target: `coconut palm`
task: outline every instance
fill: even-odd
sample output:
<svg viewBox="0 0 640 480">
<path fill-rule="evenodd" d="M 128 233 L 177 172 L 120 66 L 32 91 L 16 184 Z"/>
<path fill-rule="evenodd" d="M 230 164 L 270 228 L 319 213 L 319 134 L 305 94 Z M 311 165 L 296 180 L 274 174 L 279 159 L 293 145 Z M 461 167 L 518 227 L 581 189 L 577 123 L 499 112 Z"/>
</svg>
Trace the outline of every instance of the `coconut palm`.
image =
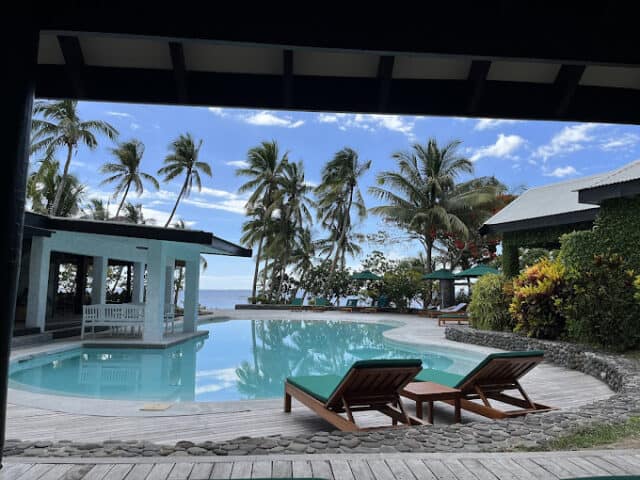
<svg viewBox="0 0 640 480">
<path fill-rule="evenodd" d="M 118 217 L 124 205 L 132 185 L 139 196 L 144 192 L 143 180 L 148 181 L 155 189 L 159 189 L 159 183 L 153 176 L 147 173 L 140 171 L 140 165 L 142 157 L 144 153 L 144 145 L 136 139 L 121 143 L 115 148 L 111 149 L 111 153 L 116 157 L 117 161 L 113 163 L 105 163 L 101 168 L 102 173 L 109 175 L 109 177 L 102 181 L 102 185 L 112 183 L 116 183 L 114 194 L 114 199 L 122 193 L 122 197 L 115 214 L 116 219 Z"/>
<path fill-rule="evenodd" d="M 239 193 L 252 192 L 246 204 L 247 211 L 253 218 L 243 225 L 244 238 L 243 243 L 252 246 L 258 244 L 252 289 L 252 302 L 256 303 L 256 295 L 259 267 L 262 257 L 265 239 L 273 213 L 275 196 L 280 182 L 283 165 L 288 163 L 288 153 L 286 152 L 280 157 L 279 148 L 276 141 L 263 141 L 260 145 L 252 148 L 248 151 L 247 158 L 248 167 L 236 169 L 236 175 L 250 178 L 239 189 Z M 265 288 L 266 286 L 268 257 L 267 256 L 263 272 Z M 254 228 L 255 235 L 250 232 Z"/>
<path fill-rule="evenodd" d="M 106 205 L 103 199 L 91 198 L 88 204 L 83 210 L 83 214 L 82 218 L 94 220 L 105 221 L 109 220 L 109 213 L 108 211 L 109 207 L 108 202 Z"/>
<path fill-rule="evenodd" d="M 124 206 L 124 213 L 121 219 L 130 223 L 143 225 L 147 224 L 155 224 L 155 219 L 151 218 L 146 218 L 143 213 L 142 204 L 132 204 L 131 202 L 127 202 Z"/>
<path fill-rule="evenodd" d="M 198 160 L 199 152 L 203 142 L 202 140 L 196 143 L 191 134 L 187 133 L 181 135 L 169 145 L 171 151 L 164 159 L 164 166 L 158 170 L 158 174 L 163 175 L 163 181 L 167 182 L 176 178 L 180 175 L 184 174 L 184 181 L 171 213 L 165 224 L 165 228 L 169 226 L 174 216 L 180 201 L 184 197 L 188 197 L 194 185 L 201 191 L 201 177 L 200 172 L 211 177 L 212 173 L 211 168 L 209 164 Z"/>
<path fill-rule="evenodd" d="M 101 134 L 112 140 L 117 139 L 118 131 L 107 122 L 94 120 L 83 121 L 79 118 L 77 108 L 77 100 L 62 100 L 58 101 L 38 101 L 34 107 L 34 113 L 42 118 L 34 118 L 32 122 L 33 133 L 32 138 L 31 152 L 45 151 L 50 156 L 60 147 L 65 148 L 67 153 L 62 175 L 54 198 L 49 211 L 52 215 L 61 215 L 60 204 L 66 184 L 69 180 L 69 170 L 73 154 L 81 144 L 94 151 L 98 145 L 96 135 Z"/>
<path fill-rule="evenodd" d="M 369 192 L 388 204 L 372 208 L 370 211 L 408 231 L 412 236 L 420 241 L 425 249 L 426 257 L 425 264 L 428 272 L 432 271 L 433 265 L 432 256 L 435 243 L 441 233 L 454 234 L 461 238 L 468 237 L 469 229 L 465 221 L 468 213 L 494 199 L 497 192 L 495 184 L 473 181 L 457 185 L 457 180 L 464 174 L 472 174 L 474 170 L 472 161 L 457 153 L 461 142 L 457 140 L 452 141 L 440 148 L 435 139 L 429 139 L 426 145 L 415 143 L 410 151 L 394 153 L 393 157 L 397 163 L 397 171 L 381 171 L 377 177 L 378 186 L 369 187 Z"/>
<path fill-rule="evenodd" d="M 321 184 L 316 188 L 316 194 L 318 198 L 318 216 L 325 228 L 329 230 L 329 237 L 325 240 L 333 246 L 328 256 L 334 254 L 330 269 L 330 275 L 334 272 L 339 259 L 344 264 L 345 256 L 348 252 L 348 240 L 353 231 L 352 210 L 354 209 L 359 220 L 365 219 L 367 211 L 358 183 L 361 178 L 369 169 L 371 165 L 371 160 L 361 162 L 356 151 L 347 146 L 336 153 L 333 158 L 323 167 Z"/>
<path fill-rule="evenodd" d="M 27 184 L 27 196 L 31 201 L 31 210 L 37 213 L 45 214 L 49 213 L 60 187 L 62 181 L 62 177 L 59 173 L 59 162 L 50 158 L 45 158 L 40 164 L 38 169 L 30 174 Z M 67 217 L 75 215 L 80 211 L 80 205 L 84 196 L 85 188 L 74 175 L 68 175 L 67 180 L 62 188 L 58 211 L 59 216 Z"/>
</svg>

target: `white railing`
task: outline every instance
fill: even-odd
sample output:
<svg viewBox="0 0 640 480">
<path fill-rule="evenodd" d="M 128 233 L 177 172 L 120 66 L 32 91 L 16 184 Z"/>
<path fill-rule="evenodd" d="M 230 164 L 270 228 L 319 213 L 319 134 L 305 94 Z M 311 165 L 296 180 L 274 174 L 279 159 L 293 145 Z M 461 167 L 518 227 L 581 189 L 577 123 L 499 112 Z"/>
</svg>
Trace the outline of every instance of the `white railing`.
<svg viewBox="0 0 640 480">
<path fill-rule="evenodd" d="M 174 333 L 175 313 L 175 304 L 165 304 L 164 309 L 164 319 L 163 317 L 164 323 L 165 331 L 168 332 Z"/>
<path fill-rule="evenodd" d="M 81 338 L 83 338 L 87 328 L 91 329 L 92 334 L 95 338 L 95 327 L 109 327 L 114 333 L 137 334 L 141 334 L 144 324 L 144 312 L 145 308 L 144 304 L 96 304 L 83 306 L 83 314 Z"/>
</svg>

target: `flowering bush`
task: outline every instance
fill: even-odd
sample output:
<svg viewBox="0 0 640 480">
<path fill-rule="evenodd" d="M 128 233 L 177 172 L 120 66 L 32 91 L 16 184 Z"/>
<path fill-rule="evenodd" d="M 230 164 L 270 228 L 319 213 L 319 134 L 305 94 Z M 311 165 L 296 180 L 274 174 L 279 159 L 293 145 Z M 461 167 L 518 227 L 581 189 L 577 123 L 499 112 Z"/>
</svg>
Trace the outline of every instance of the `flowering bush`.
<svg viewBox="0 0 640 480">
<path fill-rule="evenodd" d="M 562 309 L 562 301 L 565 290 L 565 270 L 563 265 L 557 261 L 553 261 L 543 258 L 542 260 L 523 271 L 514 281 L 513 296 L 509 310 L 516 322 L 514 331 L 523 333 L 532 337 L 548 339 L 555 339 L 561 336 L 565 329 L 565 319 Z"/>
</svg>

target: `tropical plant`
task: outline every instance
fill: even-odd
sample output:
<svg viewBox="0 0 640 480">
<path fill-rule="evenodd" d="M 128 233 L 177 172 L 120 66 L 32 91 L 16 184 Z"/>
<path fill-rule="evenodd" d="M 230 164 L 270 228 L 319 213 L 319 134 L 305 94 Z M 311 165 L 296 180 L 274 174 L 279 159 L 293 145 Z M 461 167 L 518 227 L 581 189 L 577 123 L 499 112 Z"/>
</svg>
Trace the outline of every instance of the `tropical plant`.
<svg viewBox="0 0 640 480">
<path fill-rule="evenodd" d="M 151 218 L 145 218 L 143 211 L 143 206 L 141 203 L 135 204 L 130 203 L 132 202 L 127 202 L 124 206 L 124 214 L 121 218 L 125 221 L 135 224 L 155 224 L 155 219 Z"/>
<path fill-rule="evenodd" d="M 122 193 L 122 197 L 114 216 L 118 217 L 124 205 L 130 189 L 132 185 L 139 196 L 144 192 L 143 180 L 148 181 L 154 188 L 159 189 L 159 183 L 153 176 L 147 173 L 140 171 L 140 165 L 142 157 L 144 153 L 144 145 L 138 140 L 134 140 L 121 143 L 115 148 L 111 149 L 111 153 L 115 156 L 117 161 L 112 163 L 105 163 L 101 168 L 102 173 L 109 175 L 109 177 L 103 180 L 102 184 L 116 183 L 114 194 L 114 199 Z"/>
<path fill-rule="evenodd" d="M 322 181 L 315 191 L 318 198 L 318 217 L 324 228 L 328 230 L 329 236 L 324 243 L 324 251 L 328 252 L 328 257 L 333 256 L 329 276 L 333 274 L 339 261 L 342 269 L 345 269 L 346 255 L 359 253 L 360 249 L 357 243 L 351 241 L 354 235 L 353 228 L 354 222 L 352 218 L 353 212 L 360 221 L 365 218 L 367 212 L 359 186 L 359 181 L 371 166 L 371 160 L 361 162 L 356 150 L 346 147 L 336 153 L 332 159 L 324 167 L 322 171 Z"/>
<path fill-rule="evenodd" d="M 44 159 L 40 164 L 38 169 L 30 174 L 27 184 L 27 196 L 31 201 L 31 210 L 37 213 L 44 214 L 48 214 L 51 210 L 55 198 L 62 182 L 62 177 L 59 173 L 59 162 L 51 159 Z M 80 210 L 80 206 L 84 196 L 85 188 L 75 176 L 71 174 L 67 176 L 67 180 L 62 188 L 62 194 L 60 198 L 58 209 L 58 216 L 65 217 L 76 215 Z"/>
<path fill-rule="evenodd" d="M 558 261 L 553 261 L 543 258 L 542 260 L 523 271 L 514 281 L 513 296 L 509 311 L 516 321 L 514 331 L 526 334 L 531 337 L 547 339 L 557 339 L 565 332 L 565 315 L 562 308 L 562 302 L 566 294 L 566 272 L 564 266 Z"/>
<path fill-rule="evenodd" d="M 505 279 L 502 274 L 489 274 L 480 277 L 474 285 L 468 309 L 470 316 L 472 326 L 479 329 L 501 331 L 511 331 L 515 326 L 515 322 L 509 311 L 513 296 L 513 281 Z"/>
<path fill-rule="evenodd" d="M 640 302 L 640 275 L 638 275 L 635 280 L 634 283 L 634 284 L 636 291 L 634 295 L 634 297 L 639 304 Z"/>
<path fill-rule="evenodd" d="M 410 304 L 422 295 L 424 287 L 424 283 L 422 280 L 422 273 L 416 270 L 407 262 L 399 262 L 396 266 L 385 273 L 383 279 L 382 292 L 399 310 L 405 310 L 412 305 Z"/>
<path fill-rule="evenodd" d="M 109 213 L 108 211 L 109 207 L 108 202 L 106 205 L 103 199 L 92 198 L 83 210 L 83 218 L 94 220 L 105 221 L 109 220 Z"/>
<path fill-rule="evenodd" d="M 32 139 L 31 152 L 45 151 L 48 156 L 52 156 L 59 147 L 66 148 L 66 157 L 61 178 L 57 186 L 56 193 L 50 208 L 49 213 L 53 215 L 60 215 L 62 210 L 60 207 L 66 184 L 69 180 L 69 170 L 74 152 L 81 144 L 93 151 L 98 147 L 97 134 L 104 135 L 111 140 L 115 140 L 119 132 L 112 126 L 106 122 L 97 120 L 83 121 L 79 118 L 77 107 L 77 101 L 69 99 L 56 101 L 37 101 L 34 107 L 34 114 L 41 117 L 32 119 Z"/>
<path fill-rule="evenodd" d="M 260 145 L 250 149 L 247 154 L 248 166 L 236 169 L 236 175 L 250 178 L 239 188 L 239 193 L 252 192 L 245 206 L 251 219 L 243 224 L 243 230 L 244 234 L 241 241 L 246 245 L 253 247 L 257 245 L 257 249 L 252 290 L 252 302 L 255 303 L 256 299 L 258 276 L 261 261 L 264 260 L 263 279 L 263 288 L 266 288 L 268 268 L 268 257 L 263 259 L 263 250 L 265 239 L 271 224 L 277 190 L 280 184 L 283 165 L 288 163 L 288 155 L 287 151 L 281 157 L 277 141 L 263 141 Z"/>
<path fill-rule="evenodd" d="M 165 224 L 165 228 L 170 225 L 181 199 L 189 196 L 194 184 L 200 192 L 202 186 L 201 179 L 201 172 L 210 177 L 213 175 L 209 164 L 198 159 L 203 140 L 196 142 L 190 133 L 182 134 L 169 145 L 170 153 L 164 158 L 164 166 L 158 170 L 158 174 L 163 175 L 163 181 L 167 182 L 176 178 L 181 175 L 184 175 L 184 180 L 181 188 L 173 208 Z"/>
</svg>

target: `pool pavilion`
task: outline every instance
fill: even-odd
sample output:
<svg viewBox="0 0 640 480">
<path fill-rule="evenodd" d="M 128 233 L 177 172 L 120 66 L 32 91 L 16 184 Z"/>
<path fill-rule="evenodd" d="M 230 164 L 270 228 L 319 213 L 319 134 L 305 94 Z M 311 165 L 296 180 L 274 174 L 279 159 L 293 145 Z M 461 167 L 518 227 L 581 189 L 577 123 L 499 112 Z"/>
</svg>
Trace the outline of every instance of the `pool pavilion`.
<svg viewBox="0 0 640 480">
<path fill-rule="evenodd" d="M 175 297 L 174 284 L 176 269 L 184 267 L 184 310 L 181 332 L 187 334 L 195 332 L 197 326 L 200 265 L 200 254 L 251 257 L 251 251 L 215 236 L 210 232 L 111 222 L 53 217 L 26 212 L 16 317 L 16 333 L 30 333 L 71 330 L 76 333 L 81 320 L 83 326 L 106 329 L 117 325 L 119 330 L 141 335 L 143 343 L 160 343 L 167 332 L 174 333 Z M 114 271 L 124 279 L 124 285 L 116 299 L 107 300 L 109 284 L 113 285 Z M 108 279 L 110 268 L 112 279 Z"/>
</svg>

